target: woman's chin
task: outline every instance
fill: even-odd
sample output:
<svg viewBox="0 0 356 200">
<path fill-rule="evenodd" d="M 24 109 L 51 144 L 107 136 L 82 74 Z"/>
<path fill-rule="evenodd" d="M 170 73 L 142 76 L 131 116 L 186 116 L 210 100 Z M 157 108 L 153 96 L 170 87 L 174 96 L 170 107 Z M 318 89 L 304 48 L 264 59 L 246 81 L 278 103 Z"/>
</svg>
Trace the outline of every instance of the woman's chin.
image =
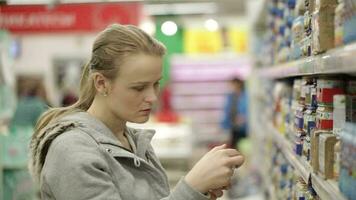
<svg viewBox="0 0 356 200">
<path fill-rule="evenodd" d="M 149 120 L 149 116 L 142 116 L 140 117 L 139 117 L 131 121 L 132 123 L 136 123 L 141 124 L 147 122 Z"/>
</svg>

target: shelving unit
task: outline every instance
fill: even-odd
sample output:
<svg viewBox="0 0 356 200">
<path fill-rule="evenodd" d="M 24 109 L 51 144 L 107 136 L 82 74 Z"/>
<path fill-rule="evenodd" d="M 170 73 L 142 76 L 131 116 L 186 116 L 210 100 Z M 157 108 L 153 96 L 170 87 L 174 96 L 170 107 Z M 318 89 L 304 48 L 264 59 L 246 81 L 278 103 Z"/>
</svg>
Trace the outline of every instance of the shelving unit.
<svg viewBox="0 0 356 200">
<path fill-rule="evenodd" d="M 289 141 L 280 133 L 275 129 L 271 123 L 268 123 L 268 129 L 272 135 L 273 139 L 282 150 L 283 153 L 291 165 L 296 169 L 298 173 L 304 180 L 308 184 L 310 176 L 311 178 L 312 185 L 315 190 L 322 200 L 347 200 L 340 192 L 335 181 L 331 180 L 325 180 L 316 174 L 312 172 L 311 166 L 307 162 L 303 160 L 293 152 L 292 147 Z"/>
<path fill-rule="evenodd" d="M 333 74 L 350 73 L 356 73 L 356 57 L 355 59 L 356 51 L 356 43 L 352 43 L 343 47 L 333 49 L 323 54 L 316 56 L 310 57 L 295 61 L 277 65 L 272 67 L 258 69 L 257 72 L 258 76 L 262 77 L 275 79 L 276 78 L 285 78 L 298 76 L 311 75 Z"/>
<path fill-rule="evenodd" d="M 264 66 L 253 69 L 252 76 L 252 80 L 258 89 L 254 92 L 262 94 L 254 94 L 252 98 L 258 99 L 255 103 L 257 108 L 254 114 L 256 118 L 260 117 L 260 121 L 264 125 L 254 123 L 250 126 L 260 126 L 255 131 L 260 137 L 268 135 L 284 156 L 289 163 L 294 167 L 295 173 L 301 176 L 305 183 L 311 183 L 321 200 L 347 200 L 339 190 L 337 181 L 333 180 L 326 180 L 313 171 L 309 163 L 294 152 L 293 145 L 288 139 L 273 126 L 271 117 L 262 116 L 258 116 L 262 112 L 273 109 L 263 107 L 265 104 L 270 105 L 265 95 L 272 95 L 272 91 L 264 89 L 263 83 L 278 80 L 284 80 L 289 81 L 295 77 L 308 76 L 318 77 L 328 75 L 356 75 L 356 42 L 350 44 L 329 50 L 323 54 L 302 58 L 297 60 L 270 66 Z M 263 28 L 264 25 L 267 24 L 265 14 L 260 12 L 255 19 L 255 28 Z M 263 177 L 263 183 L 267 185 L 266 190 L 268 193 L 272 193 L 269 185 L 271 182 L 269 175 L 261 171 Z M 262 33 L 267 30 L 261 30 Z M 260 144 L 264 142 L 263 140 Z"/>
</svg>

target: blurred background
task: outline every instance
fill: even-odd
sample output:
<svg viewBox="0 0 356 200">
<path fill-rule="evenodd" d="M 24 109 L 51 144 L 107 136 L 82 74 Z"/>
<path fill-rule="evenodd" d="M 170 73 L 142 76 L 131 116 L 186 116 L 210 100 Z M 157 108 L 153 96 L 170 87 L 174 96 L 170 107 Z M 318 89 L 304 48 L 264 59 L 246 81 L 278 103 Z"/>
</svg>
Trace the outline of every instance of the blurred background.
<svg viewBox="0 0 356 200">
<path fill-rule="evenodd" d="M 356 199 L 356 154 L 355 150 L 356 136 L 356 81 L 354 77 L 356 70 L 356 43 L 356 0 L 146 0 L 142 1 L 88 0 L 0 0 L 0 200 L 27 199 L 39 199 L 37 186 L 33 183 L 27 170 L 29 140 L 37 119 L 48 107 L 69 106 L 77 100 L 82 67 L 90 58 L 91 46 L 97 33 L 109 24 L 116 23 L 136 25 L 165 44 L 168 50 L 165 56 L 160 98 L 149 121 L 144 124 L 128 124 L 133 127 L 152 128 L 157 132 L 151 143 L 167 171 L 172 188 L 205 153 L 215 146 L 225 143 L 246 155 L 246 163 L 235 172 L 231 188 L 223 194 L 222 200 L 247 199 L 308 199 L 337 200 Z"/>
</svg>

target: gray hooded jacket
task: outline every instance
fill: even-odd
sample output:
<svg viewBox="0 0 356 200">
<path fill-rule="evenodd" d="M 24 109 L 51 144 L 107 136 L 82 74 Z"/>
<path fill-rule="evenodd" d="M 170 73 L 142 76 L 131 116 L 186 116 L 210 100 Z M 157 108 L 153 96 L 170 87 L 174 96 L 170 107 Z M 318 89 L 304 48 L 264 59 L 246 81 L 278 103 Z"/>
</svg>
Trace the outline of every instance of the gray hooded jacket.
<svg viewBox="0 0 356 200">
<path fill-rule="evenodd" d="M 133 150 L 132 152 L 124 148 L 109 129 L 100 121 L 85 112 L 78 112 L 65 117 L 57 122 L 47 126 L 40 134 L 32 138 L 31 145 L 31 159 L 29 165 L 32 174 L 39 184 L 42 199 L 73 200 L 96 200 L 100 199 L 111 200 L 205 200 L 210 198 L 196 191 L 187 184 L 182 178 L 171 193 L 169 187 L 166 174 L 154 152 L 150 142 L 154 134 L 154 130 L 142 130 L 127 128 L 126 133 Z"/>
</svg>

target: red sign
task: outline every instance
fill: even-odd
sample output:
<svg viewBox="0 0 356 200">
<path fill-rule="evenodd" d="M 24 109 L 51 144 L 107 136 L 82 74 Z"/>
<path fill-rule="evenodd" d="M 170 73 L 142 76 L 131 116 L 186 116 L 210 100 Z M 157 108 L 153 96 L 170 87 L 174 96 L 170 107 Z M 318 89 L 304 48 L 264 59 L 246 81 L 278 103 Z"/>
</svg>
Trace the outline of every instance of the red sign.
<svg viewBox="0 0 356 200">
<path fill-rule="evenodd" d="M 141 3 L 98 3 L 96 4 L 62 4 L 51 7 L 44 5 L 10 5 L 0 6 L 0 29 L 6 29 L 12 32 L 52 32 L 95 31 L 100 30 L 113 23 L 128 24 L 138 25 L 141 14 Z"/>
</svg>

